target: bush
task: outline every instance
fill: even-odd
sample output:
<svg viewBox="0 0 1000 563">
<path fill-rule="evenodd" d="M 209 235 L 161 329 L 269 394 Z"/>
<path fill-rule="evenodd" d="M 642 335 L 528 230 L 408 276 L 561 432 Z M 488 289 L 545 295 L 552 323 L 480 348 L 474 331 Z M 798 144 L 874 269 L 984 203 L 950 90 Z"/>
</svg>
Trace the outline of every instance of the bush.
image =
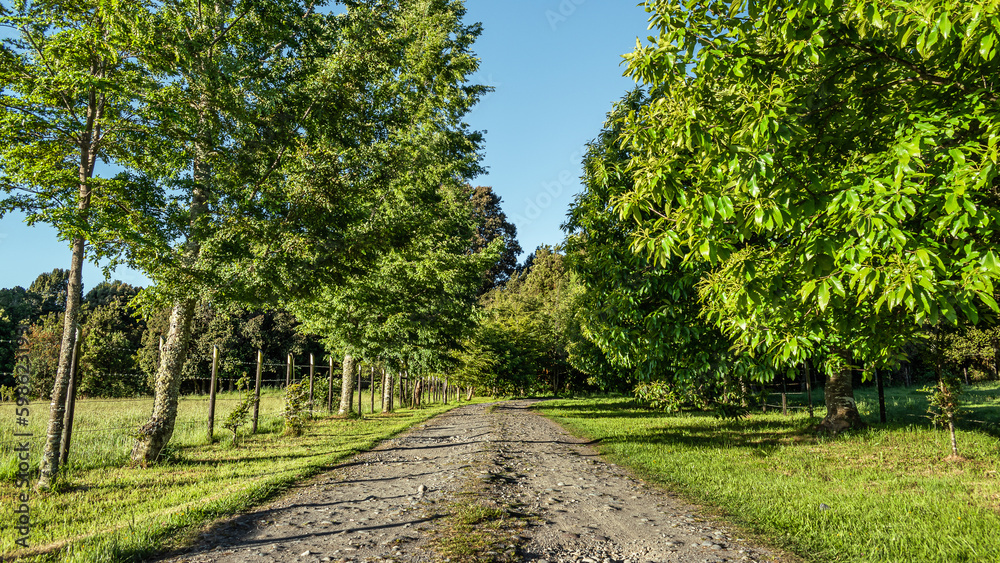
<svg viewBox="0 0 1000 563">
<path fill-rule="evenodd" d="M 299 382 L 288 385 L 285 390 L 284 430 L 286 435 L 298 436 L 302 434 L 305 424 L 309 417 L 309 408 L 308 385 L 307 381 L 299 381 Z"/>
</svg>

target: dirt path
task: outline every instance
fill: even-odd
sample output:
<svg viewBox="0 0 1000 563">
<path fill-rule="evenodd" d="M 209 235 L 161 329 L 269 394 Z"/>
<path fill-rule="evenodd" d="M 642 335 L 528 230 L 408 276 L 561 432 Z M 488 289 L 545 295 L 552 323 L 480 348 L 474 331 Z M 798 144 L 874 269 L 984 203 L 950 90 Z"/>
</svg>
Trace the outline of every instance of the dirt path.
<svg viewBox="0 0 1000 563">
<path fill-rule="evenodd" d="M 601 461 L 592 450 L 548 420 L 528 410 L 529 400 L 461 407 L 413 429 L 325 475 L 301 485 L 274 503 L 221 523 L 202 534 L 201 546 L 163 561 L 179 562 L 290 562 L 337 561 L 401 563 L 470 560 L 598 563 L 621 562 L 762 562 L 779 560 L 778 552 L 751 545 L 723 525 L 700 516 L 698 509 L 635 479 L 619 467 Z M 491 523 L 478 521 L 464 531 L 455 527 L 463 512 L 477 506 L 492 507 L 507 515 L 487 539 L 490 547 L 462 555 L 447 548 L 476 540 Z"/>
</svg>

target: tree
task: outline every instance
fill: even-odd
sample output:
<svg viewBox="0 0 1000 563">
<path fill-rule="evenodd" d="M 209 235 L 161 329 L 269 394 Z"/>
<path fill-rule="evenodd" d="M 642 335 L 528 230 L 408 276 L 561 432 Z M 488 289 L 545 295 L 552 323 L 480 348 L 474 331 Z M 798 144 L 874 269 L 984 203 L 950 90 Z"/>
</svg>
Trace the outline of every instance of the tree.
<svg viewBox="0 0 1000 563">
<path fill-rule="evenodd" d="M 58 374 L 61 329 L 63 320 L 62 315 L 53 312 L 41 317 L 28 328 L 24 335 L 25 346 L 31 367 L 30 375 L 31 379 L 32 394 L 39 399 L 53 399 L 53 386 Z"/>
<path fill-rule="evenodd" d="M 13 386 L 13 374 L 16 363 L 17 340 L 22 333 L 34 322 L 38 319 L 39 304 L 37 295 L 26 291 L 23 287 L 17 286 L 9 289 L 0 289 L 0 373 L 11 374 L 0 377 L 0 384 Z"/>
<path fill-rule="evenodd" d="M 82 329 L 83 340 L 79 361 L 77 392 L 89 397 L 128 397 L 148 393 L 149 389 L 146 378 L 141 375 L 136 358 L 146 324 L 136 317 L 136 310 L 128 304 L 127 289 L 122 294 L 107 301 L 107 294 L 102 291 L 115 285 L 109 284 L 100 289 L 96 288 L 87 294 L 87 304 L 101 303 L 87 313 Z"/>
<path fill-rule="evenodd" d="M 124 193 L 125 174 L 113 180 L 94 177 L 97 160 L 120 160 L 126 147 L 139 143 L 145 129 L 132 112 L 138 98 L 149 91 L 149 78 L 135 59 L 134 28 L 144 13 L 142 5 L 92 0 L 83 2 L 17 2 L 9 9 L 0 10 L 0 26 L 10 28 L 15 34 L 3 40 L 0 49 L 0 186 L 10 196 L 0 202 L 0 214 L 17 207 L 27 213 L 28 223 L 43 222 L 53 225 L 63 240 L 71 241 L 72 257 L 65 288 L 65 312 L 57 374 L 54 385 L 47 439 L 41 462 L 38 488 L 49 488 L 58 471 L 58 453 L 71 358 L 77 332 L 82 288 L 82 269 L 87 241 L 116 235 L 107 217 L 122 215 L 108 196 Z M 134 185 L 131 201 L 144 201 Z M 56 283 L 49 288 L 58 294 Z"/>
<path fill-rule="evenodd" d="M 316 298 L 294 302 L 290 306 L 307 331 L 322 338 L 328 348 L 345 354 L 340 415 L 350 414 L 353 389 L 351 365 L 357 357 L 385 359 L 393 369 L 407 368 L 440 371 L 453 357 L 452 352 L 469 333 L 473 325 L 475 302 L 482 284 L 483 274 L 499 259 L 502 240 L 497 240 L 478 253 L 468 253 L 468 241 L 475 226 L 471 207 L 453 181 L 452 186 L 438 184 L 439 200 L 413 210 L 416 222 L 412 223 L 413 237 L 408 246 L 383 254 L 368 273 L 344 284 L 325 288 Z"/>
<path fill-rule="evenodd" d="M 622 122 L 630 113 L 642 111 L 650 97 L 638 89 L 629 93 L 615 106 L 598 138 L 589 144 L 584 160 L 584 190 L 575 197 L 563 228 L 566 232 L 567 264 L 582 286 L 579 311 L 582 332 L 590 346 L 582 344 L 577 348 L 590 353 L 573 357 L 574 363 L 606 386 L 631 386 L 639 382 L 657 381 L 671 385 L 675 391 L 673 396 L 689 401 L 717 400 L 718 387 L 743 368 L 747 376 L 770 379 L 770 371 L 755 369 L 743 356 L 730 352 L 731 342 L 704 318 L 697 288 L 706 271 L 702 266 L 684 262 L 674 257 L 662 263 L 633 252 L 630 243 L 637 230 L 633 221 L 619 217 L 613 207 L 617 198 L 635 187 L 627 169 L 632 152 L 618 142 L 624 128 Z"/>
<path fill-rule="evenodd" d="M 49 273 L 40 274 L 32 283 L 27 291 L 38 296 L 39 304 L 39 309 L 36 314 L 42 315 L 54 312 L 62 313 L 66 311 L 68 293 L 69 271 L 64 269 L 56 269 Z"/>
<path fill-rule="evenodd" d="M 516 273 L 503 285 L 484 295 L 481 300 L 484 310 L 474 342 L 468 349 L 490 350 L 495 366 L 479 384 L 506 394 L 515 394 L 540 391 L 559 393 L 565 390 L 583 388 L 583 376 L 568 363 L 571 338 L 580 336 L 577 310 L 579 285 L 575 283 L 565 265 L 564 256 L 556 249 L 543 246 L 538 248 L 531 259 L 533 266 L 528 270 Z"/>
<path fill-rule="evenodd" d="M 504 240 L 504 251 L 497 263 L 486 273 L 482 293 L 486 292 L 505 283 L 517 267 L 517 260 L 522 250 L 516 238 L 516 227 L 508 221 L 501 207 L 501 198 L 488 186 L 473 187 L 470 197 L 477 225 L 472 247 L 474 252 L 482 251 L 493 241 L 499 239 Z"/>
<path fill-rule="evenodd" d="M 839 0 L 802 4 L 775 0 L 770 3 L 709 1 L 649 3 L 657 36 L 627 57 L 630 75 L 654 89 L 651 103 L 622 119 L 622 142 L 631 152 L 629 171 L 635 186 L 616 199 L 616 210 L 637 224 L 631 247 L 663 263 L 673 256 L 712 268 L 702 288 L 713 321 L 740 346 L 777 366 L 815 356 L 826 359 L 828 414 L 822 425 L 832 431 L 860 424 L 848 374 L 853 361 L 884 365 L 896 361 L 904 344 L 916 336 L 914 327 L 956 323 L 960 314 L 975 322 L 983 308 L 996 310 L 992 282 L 1000 273 L 995 247 L 997 240 L 996 144 L 995 83 L 981 80 L 995 71 L 995 7 L 985 2 L 952 3 L 931 1 L 879 4 Z"/>
</svg>

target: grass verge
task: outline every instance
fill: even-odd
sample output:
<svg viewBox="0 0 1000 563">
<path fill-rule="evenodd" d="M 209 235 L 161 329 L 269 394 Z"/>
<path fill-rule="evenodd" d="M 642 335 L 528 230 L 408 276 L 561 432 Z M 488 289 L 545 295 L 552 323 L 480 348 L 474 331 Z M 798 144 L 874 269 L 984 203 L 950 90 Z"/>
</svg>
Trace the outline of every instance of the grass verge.
<svg viewBox="0 0 1000 563">
<path fill-rule="evenodd" d="M 634 470 L 638 475 L 678 490 L 697 502 L 717 507 L 723 514 L 775 544 L 800 555 L 808 561 L 952 563 L 994 561 L 1000 551 L 1000 441 L 991 433 L 1000 414 L 996 406 L 978 404 L 971 412 L 992 427 L 981 429 L 968 425 L 958 434 L 963 461 L 946 461 L 950 452 L 947 432 L 931 428 L 918 414 L 927 404 L 909 390 L 887 390 L 887 403 L 906 406 L 886 424 L 830 440 L 811 432 L 816 421 L 803 414 L 756 413 L 741 421 L 723 421 L 704 413 L 663 414 L 636 407 L 630 399 L 587 399 L 547 401 L 535 408 L 578 435 L 599 442 L 598 450 L 611 460 Z M 974 396 L 996 398 L 991 388 L 973 388 Z"/>
<path fill-rule="evenodd" d="M 5 534 L 0 541 L 0 552 L 6 557 L 19 554 L 30 555 L 33 561 L 107 562 L 134 561 L 165 548 L 207 522 L 256 506 L 296 482 L 333 467 L 337 462 L 458 405 L 430 405 L 418 410 L 401 410 L 390 415 L 369 416 L 363 420 L 326 418 L 314 420 L 302 437 L 282 437 L 270 423 L 261 434 L 242 438 L 236 448 L 226 439 L 219 442 L 181 445 L 174 448 L 168 461 L 147 469 L 116 465 L 71 467 L 52 493 L 33 494 L 29 502 L 31 517 L 30 545 L 34 546 L 30 551 L 15 551 L 15 533 Z M 14 522 L 15 500 L 19 492 L 9 479 L 0 484 L 0 522 Z"/>
<path fill-rule="evenodd" d="M 512 563 L 521 560 L 519 551 L 526 538 L 520 534 L 530 525 L 532 516 L 523 512 L 523 506 L 502 501 L 503 495 L 494 492 L 503 486 L 505 475 L 486 472 L 487 478 L 471 480 L 459 498 L 450 503 L 436 514 L 440 519 L 434 530 L 433 547 L 443 560 L 453 563 Z"/>
</svg>

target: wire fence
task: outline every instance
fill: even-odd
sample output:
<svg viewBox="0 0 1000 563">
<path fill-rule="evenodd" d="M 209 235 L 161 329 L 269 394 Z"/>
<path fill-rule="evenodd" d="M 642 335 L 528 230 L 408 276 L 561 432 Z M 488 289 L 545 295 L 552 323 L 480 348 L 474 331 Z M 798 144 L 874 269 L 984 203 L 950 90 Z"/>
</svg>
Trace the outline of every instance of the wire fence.
<svg viewBox="0 0 1000 563">
<path fill-rule="evenodd" d="M 328 361 L 305 363 L 291 354 L 285 362 L 266 361 L 259 349 L 252 360 L 235 360 L 230 356 L 223 361 L 213 362 L 211 356 L 200 359 L 219 369 L 215 376 L 214 397 L 210 390 L 213 376 L 209 374 L 182 377 L 182 389 L 186 392 L 179 397 L 171 443 L 180 447 L 203 444 L 208 440 L 210 411 L 214 410 L 212 440 L 217 441 L 230 433 L 222 426 L 236 405 L 248 397 L 258 397 L 256 431 L 266 433 L 282 430 L 284 422 L 284 387 L 289 383 L 312 380 L 313 401 L 309 410 L 320 413 L 339 408 L 341 385 L 340 361 L 331 365 Z M 75 401 L 70 454 L 70 465 L 94 467 L 126 461 L 140 427 L 148 421 L 154 404 L 154 396 L 144 395 L 124 398 L 80 397 Z M 48 399 L 37 399 L 26 405 L 18 405 L 12 401 L 0 402 L 0 475 L 16 460 L 16 450 L 27 444 L 31 458 L 37 464 L 44 446 L 52 406 Z M 382 410 L 383 378 L 374 376 L 367 368 L 362 374 L 359 363 L 357 377 L 353 379 L 352 408 L 362 413 L 373 414 Z M 409 398 L 419 378 L 394 377 L 392 406 L 403 406 L 413 401 Z M 134 381 L 149 378 L 149 374 L 135 371 L 82 371 L 76 366 L 79 377 L 101 380 L 128 378 Z M 422 388 L 426 402 L 435 402 L 442 397 L 433 384 Z M 237 383 L 249 375 L 249 386 L 238 390 Z M 238 377 L 232 372 L 245 368 L 244 377 Z M 135 357 L 138 350 L 119 348 Z M 8 372 L 0 372 L 0 376 L 15 375 Z"/>
</svg>

